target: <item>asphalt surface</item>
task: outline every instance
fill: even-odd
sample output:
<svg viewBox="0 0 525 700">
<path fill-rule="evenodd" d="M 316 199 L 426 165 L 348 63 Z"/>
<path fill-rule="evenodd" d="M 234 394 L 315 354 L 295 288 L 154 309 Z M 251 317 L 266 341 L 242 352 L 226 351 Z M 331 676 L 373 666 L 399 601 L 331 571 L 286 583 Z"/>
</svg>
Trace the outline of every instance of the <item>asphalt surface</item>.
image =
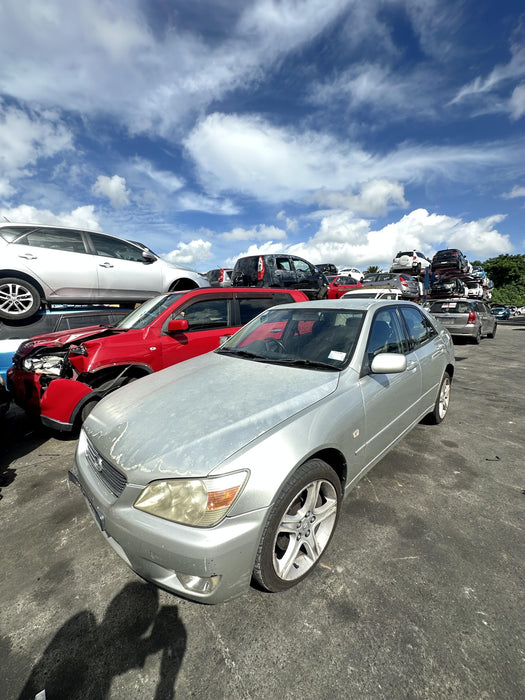
<svg viewBox="0 0 525 700">
<path fill-rule="evenodd" d="M 229 698 L 301 699 L 306 698 L 525 698 L 524 531 L 525 317 L 501 323 L 495 339 L 484 339 L 480 346 L 456 343 L 456 371 L 449 414 L 441 426 L 418 425 L 404 442 L 371 471 L 346 500 L 336 534 L 320 565 L 304 583 L 283 594 L 265 594 L 253 588 L 243 597 L 219 606 L 199 605 L 157 590 L 134 575 L 102 539 L 78 490 L 67 483 L 67 471 L 73 460 L 76 438 L 58 439 L 36 427 L 17 409 L 11 409 L 4 423 L 0 464 L 0 699 L 31 698 L 44 689 L 48 698 Z"/>
</svg>

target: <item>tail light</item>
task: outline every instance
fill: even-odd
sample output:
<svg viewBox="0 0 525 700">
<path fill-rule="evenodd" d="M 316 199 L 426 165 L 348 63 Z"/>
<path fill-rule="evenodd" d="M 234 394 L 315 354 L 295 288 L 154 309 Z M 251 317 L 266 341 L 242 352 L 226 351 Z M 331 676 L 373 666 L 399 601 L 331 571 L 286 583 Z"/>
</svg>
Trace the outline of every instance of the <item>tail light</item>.
<svg viewBox="0 0 525 700">
<path fill-rule="evenodd" d="M 476 321 L 476 314 L 474 311 L 470 311 L 469 314 L 467 321 L 467 324 L 474 324 Z"/>
<path fill-rule="evenodd" d="M 408 287 L 408 284 L 404 277 L 400 276 L 400 280 L 403 287 L 406 288 Z"/>
<path fill-rule="evenodd" d="M 220 283 L 222 283 L 224 280 L 224 273 L 223 269 L 221 269 L 219 274 L 218 281 Z"/>
<path fill-rule="evenodd" d="M 259 281 L 263 280 L 265 271 L 264 258 L 260 255 L 258 262 L 257 277 L 258 281 Z"/>
</svg>

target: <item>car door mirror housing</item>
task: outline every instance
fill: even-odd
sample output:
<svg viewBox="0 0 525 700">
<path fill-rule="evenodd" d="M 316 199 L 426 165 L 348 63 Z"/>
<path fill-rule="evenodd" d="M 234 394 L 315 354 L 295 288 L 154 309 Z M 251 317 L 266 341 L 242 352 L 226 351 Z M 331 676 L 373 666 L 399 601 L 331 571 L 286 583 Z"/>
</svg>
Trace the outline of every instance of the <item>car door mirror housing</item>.
<svg viewBox="0 0 525 700">
<path fill-rule="evenodd" d="M 155 255 L 149 251 L 143 251 L 142 253 L 142 257 L 144 261 L 144 263 L 149 264 L 150 264 L 156 261 L 156 259 L 157 259 Z"/>
<path fill-rule="evenodd" d="M 173 319 L 168 322 L 168 326 L 167 331 L 169 334 L 174 333 L 178 333 L 183 332 L 188 330 L 189 326 L 187 319 Z"/>
<path fill-rule="evenodd" d="M 406 371 L 407 365 L 406 356 L 398 353 L 381 353 L 374 357 L 371 366 L 371 373 L 376 374 L 381 374 L 400 373 Z"/>
</svg>

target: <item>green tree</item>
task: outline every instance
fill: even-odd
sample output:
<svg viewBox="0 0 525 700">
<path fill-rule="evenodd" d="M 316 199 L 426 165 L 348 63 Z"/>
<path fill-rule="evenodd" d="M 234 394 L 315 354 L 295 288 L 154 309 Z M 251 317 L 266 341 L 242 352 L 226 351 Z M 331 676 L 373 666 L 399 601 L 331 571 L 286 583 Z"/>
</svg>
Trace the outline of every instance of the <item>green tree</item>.
<svg viewBox="0 0 525 700">
<path fill-rule="evenodd" d="M 494 289 L 492 295 L 492 301 L 497 304 L 522 306 L 525 305 L 525 255 L 512 255 L 504 254 L 484 261 L 481 265 L 494 284 Z"/>
<path fill-rule="evenodd" d="M 365 270 L 365 274 L 372 273 L 377 273 L 381 271 L 379 266 L 373 265 L 371 265 Z"/>
</svg>

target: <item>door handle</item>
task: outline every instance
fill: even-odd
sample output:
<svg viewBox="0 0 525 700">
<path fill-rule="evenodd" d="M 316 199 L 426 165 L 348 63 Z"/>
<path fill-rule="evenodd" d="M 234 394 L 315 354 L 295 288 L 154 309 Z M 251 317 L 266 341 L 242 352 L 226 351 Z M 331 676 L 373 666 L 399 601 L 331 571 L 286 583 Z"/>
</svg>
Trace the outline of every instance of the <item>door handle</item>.
<svg viewBox="0 0 525 700">
<path fill-rule="evenodd" d="M 111 268 L 115 267 L 111 264 L 112 263 L 106 262 L 99 265 L 100 266 L 106 268 Z"/>
<path fill-rule="evenodd" d="M 418 363 L 414 361 L 412 361 L 407 363 L 407 371 L 415 372 L 416 371 L 418 367 Z"/>
<path fill-rule="evenodd" d="M 21 258 L 23 258 L 28 260 L 32 260 L 37 259 L 37 256 L 33 255 L 28 253 L 29 254 L 22 254 L 18 256 Z"/>
</svg>

